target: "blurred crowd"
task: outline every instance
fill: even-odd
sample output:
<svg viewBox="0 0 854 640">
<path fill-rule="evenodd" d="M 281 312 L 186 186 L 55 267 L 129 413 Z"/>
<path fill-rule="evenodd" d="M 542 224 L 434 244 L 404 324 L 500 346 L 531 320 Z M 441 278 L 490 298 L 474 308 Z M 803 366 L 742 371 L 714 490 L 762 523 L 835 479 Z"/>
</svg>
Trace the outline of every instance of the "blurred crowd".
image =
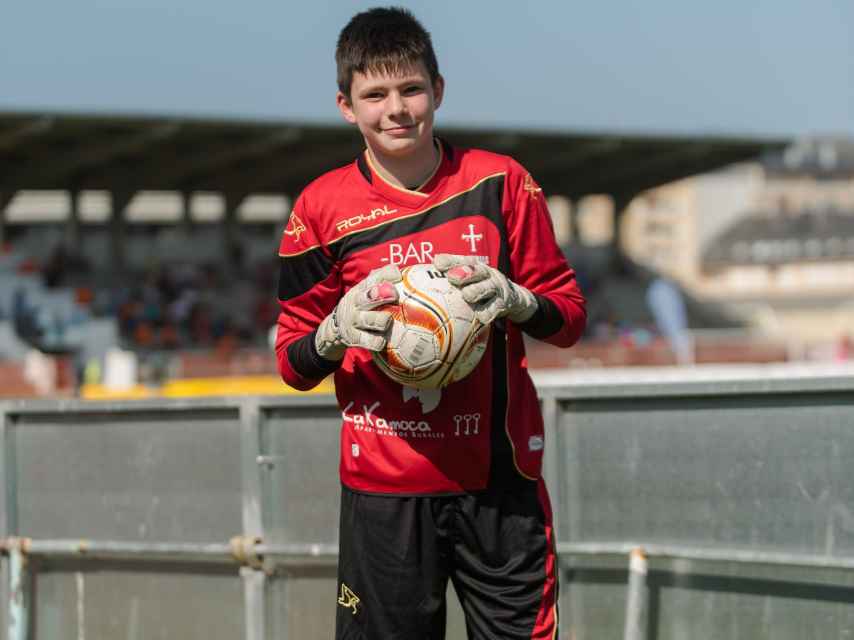
<svg viewBox="0 0 854 640">
<path fill-rule="evenodd" d="M 239 250 L 219 261 L 194 261 L 154 256 L 144 268 L 122 273 L 105 272 L 60 243 L 41 262 L 31 256 L 16 256 L 9 245 L 0 250 L 0 276 L 5 293 L 0 319 L 9 319 L 17 337 L 45 353 L 72 354 L 81 373 L 96 356 L 100 360 L 106 348 L 115 347 L 135 352 L 144 361 L 167 360 L 172 352 L 213 351 L 216 356 L 227 356 L 247 347 L 268 352 L 270 331 L 275 325 L 278 312 L 277 298 L 278 262 L 276 255 L 248 260 Z M 656 282 L 661 290 L 661 277 L 623 258 L 604 261 L 599 269 L 586 268 L 591 261 L 577 260 L 575 264 L 580 285 L 588 300 L 588 326 L 580 349 L 602 345 L 618 346 L 625 352 L 644 352 L 667 342 L 682 363 L 692 362 L 691 347 L 683 338 L 695 325 L 724 331 L 744 329 L 715 306 L 701 304 L 676 286 L 665 287 L 668 296 L 650 296 Z M 833 350 L 815 358 L 840 362 L 854 360 L 852 337 L 846 333 L 827 346 Z M 110 329 L 92 331 L 98 319 Z M 3 347 L 0 359 L 9 358 L 8 349 Z M 784 350 L 772 358 L 788 358 Z"/>
<path fill-rule="evenodd" d="M 245 263 L 238 251 L 230 262 L 201 264 L 172 260 L 153 260 L 144 270 L 122 274 L 98 272 L 82 257 L 60 244 L 41 262 L 29 256 L 15 260 L 8 314 L 18 337 L 45 351 L 62 351 L 64 337 L 72 326 L 93 318 L 115 318 L 121 347 L 138 351 L 207 348 L 227 350 L 243 346 L 265 346 L 269 329 L 275 322 L 278 311 L 276 300 L 277 262 L 275 258 Z M 68 305 L 56 305 L 57 298 L 68 298 Z M 3 253 L 11 255 L 11 247 L 6 246 Z"/>
<path fill-rule="evenodd" d="M 275 293 L 276 263 L 272 260 L 244 269 L 241 265 L 231 270 L 220 264 L 161 263 L 154 265 L 127 288 L 114 290 L 111 305 L 119 324 L 120 334 L 128 346 L 138 349 L 169 349 L 204 347 L 228 350 L 241 346 L 265 343 L 268 331 L 275 322 L 277 311 Z"/>
</svg>

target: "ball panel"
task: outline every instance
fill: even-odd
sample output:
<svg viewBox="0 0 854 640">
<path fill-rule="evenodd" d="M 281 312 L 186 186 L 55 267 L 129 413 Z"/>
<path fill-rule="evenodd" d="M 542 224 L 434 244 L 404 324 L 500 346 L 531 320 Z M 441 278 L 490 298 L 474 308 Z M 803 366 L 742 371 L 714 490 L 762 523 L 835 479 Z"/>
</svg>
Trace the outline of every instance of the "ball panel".
<svg viewBox="0 0 854 640">
<path fill-rule="evenodd" d="M 454 382 L 467 376 L 479 363 L 487 348 L 489 336 L 489 325 L 472 325 L 472 330 L 466 342 L 460 350 L 455 361 L 451 363 L 449 375 L 450 382 Z"/>
<path fill-rule="evenodd" d="M 406 330 L 399 344 L 394 350 L 402 361 L 412 369 L 423 367 L 437 361 L 439 356 L 439 348 L 435 333 L 423 328 L 409 325 Z"/>
</svg>

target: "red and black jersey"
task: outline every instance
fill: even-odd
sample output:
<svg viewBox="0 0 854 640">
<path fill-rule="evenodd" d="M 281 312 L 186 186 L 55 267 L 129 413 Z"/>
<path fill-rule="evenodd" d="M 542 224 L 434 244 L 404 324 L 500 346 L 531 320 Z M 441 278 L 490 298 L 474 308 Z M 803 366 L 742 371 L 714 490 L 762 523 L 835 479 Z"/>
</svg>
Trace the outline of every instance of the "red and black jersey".
<svg viewBox="0 0 854 640">
<path fill-rule="evenodd" d="M 280 310 L 276 348 L 280 372 L 286 383 L 300 390 L 310 389 L 334 370 L 336 395 L 342 411 L 340 474 L 343 484 L 358 492 L 413 495 L 461 493 L 539 479 L 544 445 L 542 418 L 535 389 L 527 371 L 522 332 L 564 348 L 576 343 L 586 323 L 585 304 L 572 271 L 556 243 L 543 194 L 531 176 L 512 158 L 479 150 L 459 149 L 441 144 L 442 159 L 434 175 L 416 192 L 389 185 L 373 168 L 366 152 L 348 166 L 328 172 L 310 184 L 298 198 L 281 240 Z M 368 350 L 349 348 L 341 364 L 320 358 L 314 344 L 315 331 L 346 291 L 382 265 L 428 263 L 439 253 L 477 256 L 538 296 L 539 310 L 523 325 L 501 320 L 493 325 L 488 349 L 476 369 L 466 378 L 437 391 L 417 390 L 392 381 L 374 363 Z"/>
</svg>

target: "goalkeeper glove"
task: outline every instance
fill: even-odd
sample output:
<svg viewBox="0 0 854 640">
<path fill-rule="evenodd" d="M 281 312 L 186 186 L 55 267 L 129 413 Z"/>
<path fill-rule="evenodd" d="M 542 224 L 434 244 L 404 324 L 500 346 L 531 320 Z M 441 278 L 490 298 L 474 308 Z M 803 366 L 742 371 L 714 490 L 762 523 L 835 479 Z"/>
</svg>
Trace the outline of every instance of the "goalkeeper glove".
<svg viewBox="0 0 854 640">
<path fill-rule="evenodd" d="M 498 318 L 506 317 L 516 323 L 522 323 L 531 318 L 538 309 L 537 299 L 531 291 L 511 281 L 499 271 L 478 260 L 475 256 L 461 256 L 445 254 L 437 254 L 433 261 L 433 266 L 446 275 L 451 284 L 460 288 L 464 299 L 471 305 L 478 320 L 488 325 Z"/>
<path fill-rule="evenodd" d="M 394 283 L 401 280 L 401 274 L 397 266 L 389 265 L 373 271 L 363 280 L 348 291 L 339 302 L 335 309 L 319 325 L 315 338 L 315 345 L 318 353 L 327 360 L 340 360 L 348 347 L 360 347 L 379 352 L 385 347 L 387 339 L 384 334 L 392 324 L 392 316 L 387 312 L 372 310 L 383 305 L 396 302 L 398 297 Z"/>
</svg>

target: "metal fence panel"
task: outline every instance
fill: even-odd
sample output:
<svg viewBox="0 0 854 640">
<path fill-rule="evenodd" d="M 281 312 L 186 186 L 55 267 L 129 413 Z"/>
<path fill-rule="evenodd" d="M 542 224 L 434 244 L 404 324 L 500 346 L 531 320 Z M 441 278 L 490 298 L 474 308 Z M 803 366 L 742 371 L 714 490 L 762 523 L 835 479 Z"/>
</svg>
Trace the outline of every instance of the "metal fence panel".
<svg viewBox="0 0 854 640">
<path fill-rule="evenodd" d="M 559 392 L 558 428 L 553 443 L 560 451 L 558 536 L 563 543 L 632 543 L 640 545 L 676 545 L 735 554 L 749 550 L 848 560 L 854 555 L 854 474 L 854 398 L 852 381 L 753 381 L 736 384 L 670 385 L 576 389 Z M 644 638 L 663 640 L 704 637 L 715 639 L 754 638 L 794 639 L 854 637 L 854 594 L 851 574 L 840 570 L 654 559 L 647 581 L 648 605 Z M 625 620 L 627 571 L 624 557 L 565 557 L 562 636 L 576 638 L 621 637 Z"/>
<path fill-rule="evenodd" d="M 0 639 L 7 640 L 8 617 L 7 619 L 8 608 L 6 605 L 10 602 L 8 589 L 9 581 L 8 562 L 5 556 L 0 556 L 0 600 L 3 604 L 0 608 Z"/>
<path fill-rule="evenodd" d="M 562 517 L 558 531 L 562 539 L 575 542 L 633 541 L 688 544 L 709 547 L 735 547 L 829 555 L 851 555 L 854 551 L 854 438 L 854 397 L 849 393 L 660 398 L 639 397 L 581 400 L 564 404 L 561 416 L 560 444 L 565 457 Z"/>
<path fill-rule="evenodd" d="M 609 558 L 607 559 L 573 561 L 572 568 L 564 568 L 560 575 L 560 597 L 559 618 L 561 634 L 559 640 L 586 640 L 602 638 L 621 639 L 625 617 L 627 570 L 623 559 Z"/>
<path fill-rule="evenodd" d="M 702 637 L 712 640 L 728 640 L 736 638 L 764 638 L 776 640 L 840 639 L 854 636 L 854 575 L 837 570 L 815 570 L 736 566 L 716 564 L 659 562 L 649 575 L 650 603 L 651 608 L 647 626 L 650 639 L 665 640 Z"/>
<path fill-rule="evenodd" d="M 244 621 L 242 583 L 235 566 L 230 573 L 182 573 L 174 568 L 160 568 L 157 572 L 150 570 L 94 567 L 90 566 L 71 570 L 39 572 L 34 588 L 33 638 L 48 640 L 175 640 L 238 640 L 244 638 Z"/>
<path fill-rule="evenodd" d="M 223 542 L 241 531 L 241 501 L 240 442 L 236 409 L 196 409 L 192 410 L 149 410 L 113 412 L 92 412 L 80 411 L 26 414 L 13 416 L 7 437 L 14 461 L 14 499 L 9 506 L 15 530 L 30 537 L 189 542 Z"/>
<path fill-rule="evenodd" d="M 268 640 L 288 640 L 308 638 L 334 638 L 337 591 L 336 567 L 327 568 L 278 576 L 268 582 L 268 603 L 267 607 L 270 623 Z"/>
<path fill-rule="evenodd" d="M 272 543 L 305 543 L 338 544 L 338 511 L 340 499 L 340 482 L 338 473 L 340 412 L 331 404 L 324 407 L 279 407 L 262 411 L 261 423 L 262 475 L 262 497 L 264 508 L 264 536 Z"/>
<path fill-rule="evenodd" d="M 788 569 L 661 560 L 652 562 L 648 579 L 648 608 L 643 637 L 652 640 L 682 640 L 700 638 L 707 640 L 766 639 L 771 640 L 840 639 L 854 636 L 854 577 L 838 570 Z M 625 615 L 627 571 L 611 559 L 594 561 L 587 559 L 565 573 L 563 585 L 561 637 L 579 640 L 622 637 Z"/>
<path fill-rule="evenodd" d="M 11 470 L 9 466 L 10 459 L 6 442 L 7 422 L 6 412 L 0 404 L 0 460 L 2 464 L 0 468 L 0 513 L 0 537 L 5 538 L 10 535 L 7 517 L 7 500 L 10 489 Z M 7 617 L 8 609 L 7 603 L 10 603 L 9 584 L 10 580 L 8 562 L 5 555 L 0 555 L 0 604 L 0 640 L 7 640 L 8 621 Z"/>
<path fill-rule="evenodd" d="M 1 534 L 35 537 L 30 566 L 34 573 L 34 639 L 80 637 L 79 620 L 86 638 L 240 638 L 266 640 L 329 638 L 333 627 L 337 596 L 335 570 L 327 555 L 338 539 L 338 443 L 340 415 L 332 397 L 151 402 L 121 406 L 58 402 L 0 406 L 0 444 L 4 449 Z M 646 640 L 766 638 L 783 639 L 854 637 L 854 572 L 821 565 L 854 561 L 854 380 L 759 380 L 658 385 L 541 386 L 548 438 L 547 471 L 562 545 L 561 640 L 622 636 L 626 620 L 627 544 L 691 547 L 695 561 L 651 554 L 645 589 L 647 600 Z M 97 559 L 94 545 L 73 560 L 46 559 L 49 538 L 182 543 L 217 556 L 191 565 L 172 550 L 155 563 L 138 555 L 131 561 Z M 289 545 L 305 545 L 300 556 L 265 580 L 251 548 L 256 536 L 269 546 L 267 563 Z M 463 615 L 450 589 L 448 638 L 465 638 Z M 236 555 L 253 568 L 230 565 L 228 538 L 242 531 L 248 553 Z M 0 560 L 3 602 L 8 602 L 8 560 Z M 121 554 L 120 546 L 103 543 L 103 553 Z M 761 563 L 747 557 L 758 550 L 767 554 Z M 0 606 L 0 627 L 7 628 L 6 609 Z M 785 558 L 802 558 L 798 568 Z"/>
</svg>

